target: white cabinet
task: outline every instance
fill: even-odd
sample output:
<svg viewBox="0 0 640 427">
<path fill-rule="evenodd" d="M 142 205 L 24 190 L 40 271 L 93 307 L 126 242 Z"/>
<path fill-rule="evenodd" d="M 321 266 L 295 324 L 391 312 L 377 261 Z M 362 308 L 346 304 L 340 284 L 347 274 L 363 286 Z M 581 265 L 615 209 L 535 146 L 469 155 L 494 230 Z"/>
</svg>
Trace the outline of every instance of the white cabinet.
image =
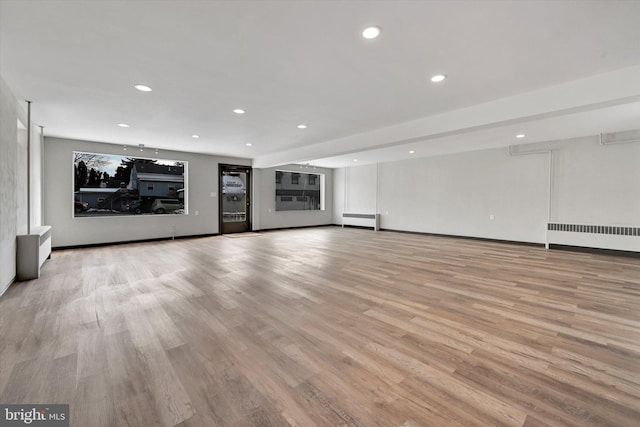
<svg viewBox="0 0 640 427">
<path fill-rule="evenodd" d="M 30 235 L 17 235 L 17 277 L 19 281 L 35 279 L 40 276 L 40 269 L 46 259 L 50 257 L 51 251 L 51 226 L 40 226 L 38 227 L 33 227 Z"/>
</svg>

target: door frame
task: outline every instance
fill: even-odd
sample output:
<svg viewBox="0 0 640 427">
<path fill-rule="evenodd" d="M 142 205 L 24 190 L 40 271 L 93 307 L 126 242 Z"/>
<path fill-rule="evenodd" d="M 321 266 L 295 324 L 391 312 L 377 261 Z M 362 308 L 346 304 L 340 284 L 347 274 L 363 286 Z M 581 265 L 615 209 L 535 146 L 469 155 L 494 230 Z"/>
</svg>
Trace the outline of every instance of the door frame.
<svg viewBox="0 0 640 427">
<path fill-rule="evenodd" d="M 251 203 L 252 199 L 252 167 L 244 165 L 223 164 L 221 163 L 218 168 L 218 179 L 219 183 L 218 187 L 219 201 L 218 205 L 219 223 L 219 234 L 225 234 L 252 231 L 252 214 L 251 216 L 252 207 Z M 224 224 L 223 205 L 224 201 L 223 188 L 223 181 L 222 177 L 224 172 L 241 172 L 246 173 L 245 192 L 245 207 L 246 211 L 245 216 L 245 221 L 237 222 L 247 225 L 240 227 L 228 227 L 225 232 Z M 229 225 L 235 223 L 225 223 Z"/>
</svg>

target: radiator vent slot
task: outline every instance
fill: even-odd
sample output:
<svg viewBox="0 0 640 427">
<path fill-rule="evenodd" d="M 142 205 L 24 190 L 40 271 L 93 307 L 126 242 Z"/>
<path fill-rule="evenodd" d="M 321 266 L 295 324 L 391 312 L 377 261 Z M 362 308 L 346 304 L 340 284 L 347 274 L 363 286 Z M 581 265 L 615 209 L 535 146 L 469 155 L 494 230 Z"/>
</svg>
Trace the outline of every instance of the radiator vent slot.
<svg viewBox="0 0 640 427">
<path fill-rule="evenodd" d="M 575 224 L 570 224 L 548 223 L 548 231 L 554 231 L 597 234 L 631 236 L 640 236 L 640 227 L 610 226 Z"/>
</svg>

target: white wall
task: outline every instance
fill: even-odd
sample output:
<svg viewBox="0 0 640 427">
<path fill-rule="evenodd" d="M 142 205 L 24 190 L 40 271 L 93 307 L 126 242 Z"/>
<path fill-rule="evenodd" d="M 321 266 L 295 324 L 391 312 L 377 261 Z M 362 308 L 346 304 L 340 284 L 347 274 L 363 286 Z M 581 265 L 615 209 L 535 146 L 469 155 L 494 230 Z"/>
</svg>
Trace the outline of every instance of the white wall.
<svg viewBox="0 0 640 427">
<path fill-rule="evenodd" d="M 16 246 L 17 224 L 17 177 L 16 162 L 18 154 L 17 131 L 17 123 L 18 117 L 17 108 L 17 101 L 10 89 L 0 77 L 0 294 L 4 292 L 9 285 L 14 280 L 16 273 Z"/>
<path fill-rule="evenodd" d="M 554 148 L 554 181 L 552 211 L 552 222 L 565 224 L 635 227 L 640 227 L 640 142 L 601 146 L 596 137 L 565 141 Z M 560 231 L 549 231 L 549 243 L 556 244 L 622 250 L 640 252 L 640 237 L 632 236 Z"/>
<path fill-rule="evenodd" d="M 43 143 L 44 139 L 42 133 L 42 127 L 32 126 L 31 149 L 31 163 L 30 167 L 31 177 L 31 190 L 30 195 L 31 202 L 30 217 L 32 226 L 36 226 L 43 225 Z M 33 104 L 33 109 L 37 109 L 37 104 Z"/>
<path fill-rule="evenodd" d="M 547 207 L 547 174 L 545 170 L 548 159 L 543 155 L 510 157 L 506 149 L 499 149 L 379 164 L 379 208 L 381 215 L 381 228 L 431 233 L 544 243 Z"/>
<path fill-rule="evenodd" d="M 333 211 L 332 220 L 333 224 L 340 225 L 342 222 L 342 213 L 344 212 L 346 192 L 346 172 L 348 168 L 340 168 L 338 169 L 334 169 L 333 174 L 334 185 L 333 198 Z M 359 188 L 354 186 L 353 186 L 353 188 Z"/>
<path fill-rule="evenodd" d="M 58 138 L 45 137 L 44 148 L 44 192 L 45 222 L 52 226 L 52 246 L 58 247 L 128 241 L 194 235 L 214 234 L 219 232 L 218 213 L 218 163 L 245 165 L 251 164 L 249 159 L 227 158 L 199 154 L 161 150 L 157 156 L 151 149 L 148 153 L 134 153 L 144 157 L 151 157 L 160 159 L 183 160 L 188 162 L 188 192 L 187 197 L 188 215 L 181 215 L 106 217 L 93 217 L 73 218 L 73 175 L 72 152 L 77 151 L 123 155 L 127 154 L 120 145 Z M 217 197 L 212 197 L 210 193 L 215 193 Z"/>
<path fill-rule="evenodd" d="M 378 177 L 377 164 L 371 164 L 354 167 L 342 168 L 334 170 L 334 181 L 341 184 L 335 186 L 334 195 L 333 224 L 342 225 L 342 214 L 347 213 L 370 214 L 376 213 L 378 197 L 377 192 L 377 179 Z"/>
<path fill-rule="evenodd" d="M 17 242 L 16 235 L 27 233 L 27 128 L 27 117 L 25 107 L 18 101 L 5 81 L 0 76 L 0 296 L 16 277 L 16 248 Z M 39 129 L 32 125 L 31 130 L 31 164 L 31 192 L 32 208 L 40 209 L 41 205 L 41 167 L 41 141 Z M 41 225 L 41 216 L 35 215 L 32 209 L 31 221 L 31 225 Z M 18 120 L 23 124 L 23 129 L 18 129 Z"/>
<path fill-rule="evenodd" d="M 295 172 L 307 172 L 306 168 L 302 170 L 298 165 L 287 165 L 274 168 L 254 169 L 253 204 L 253 230 L 259 230 L 279 228 L 299 227 L 332 224 L 333 216 L 334 189 L 332 169 L 318 168 L 308 172 L 324 175 L 325 193 L 325 209 L 318 211 L 275 211 L 275 170 L 287 170 Z"/>
<path fill-rule="evenodd" d="M 600 146 L 596 137 L 589 137 L 543 144 L 553 150 L 553 163 L 551 197 L 549 202 L 549 154 L 535 154 L 510 156 L 507 149 L 496 149 L 378 164 L 377 192 L 371 174 L 372 166 L 367 170 L 357 166 L 335 173 L 335 185 L 346 198 L 346 206 L 366 206 L 360 194 L 369 195 L 368 209 L 378 199 L 378 211 L 381 215 L 381 228 L 399 230 L 539 243 L 547 242 L 546 226 L 551 202 L 551 222 L 592 225 L 640 226 L 640 143 Z M 554 241 L 550 243 L 572 244 L 613 249 L 636 250 L 640 239 L 626 236 L 590 236 L 586 245 L 584 232 L 576 241 Z M 341 210 L 334 209 L 334 223 L 340 224 Z M 518 147 L 520 152 L 527 149 L 527 145 Z"/>
<path fill-rule="evenodd" d="M 555 182 L 552 220 L 560 223 L 598 225 L 640 226 L 640 142 L 601 146 L 596 137 L 571 140 L 560 143 L 554 151 Z"/>
<path fill-rule="evenodd" d="M 344 212 L 368 214 L 375 213 L 377 200 L 377 192 L 376 188 L 377 180 L 377 164 L 359 166 L 347 168 L 345 173 L 346 177 L 347 185 L 345 190 L 346 194 Z M 354 187 L 359 190 L 354 191 Z"/>
<path fill-rule="evenodd" d="M 17 154 L 15 159 L 16 177 L 16 230 L 18 235 L 27 234 L 28 190 L 28 177 L 27 179 L 28 163 L 27 134 L 26 123 L 19 121 L 17 128 Z"/>
</svg>

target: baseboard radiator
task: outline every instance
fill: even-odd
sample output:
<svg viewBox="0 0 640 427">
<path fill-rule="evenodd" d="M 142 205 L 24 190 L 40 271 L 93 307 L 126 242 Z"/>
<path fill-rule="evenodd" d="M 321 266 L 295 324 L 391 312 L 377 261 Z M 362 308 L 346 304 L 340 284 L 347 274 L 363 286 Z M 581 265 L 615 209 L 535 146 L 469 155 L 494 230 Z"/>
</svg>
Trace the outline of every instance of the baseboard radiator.
<svg viewBox="0 0 640 427">
<path fill-rule="evenodd" d="M 342 213 L 342 226 L 351 226 L 371 228 L 376 231 L 380 228 L 380 214 L 372 214 L 350 213 Z"/>
<path fill-rule="evenodd" d="M 547 230 L 548 244 L 552 244 L 586 247 L 640 252 L 640 227 L 634 226 L 619 226 L 580 224 L 557 223 L 548 223 Z"/>
</svg>

